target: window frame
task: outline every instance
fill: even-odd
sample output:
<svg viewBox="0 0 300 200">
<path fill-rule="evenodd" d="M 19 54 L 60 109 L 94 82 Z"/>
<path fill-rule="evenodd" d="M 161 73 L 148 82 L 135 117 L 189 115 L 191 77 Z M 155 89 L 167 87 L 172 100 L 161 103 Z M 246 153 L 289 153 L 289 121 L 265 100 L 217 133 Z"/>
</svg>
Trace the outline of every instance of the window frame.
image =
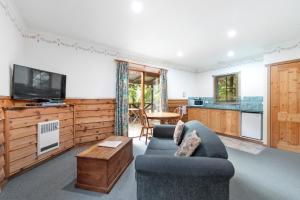
<svg viewBox="0 0 300 200">
<path fill-rule="evenodd" d="M 238 103 L 240 95 L 240 72 L 236 72 L 234 73 L 223 74 L 217 75 L 213 75 L 214 89 L 214 96 L 216 103 L 230 103 L 235 104 L 233 103 Z M 230 76 L 236 76 L 237 80 L 236 88 L 236 99 L 234 100 L 228 100 L 227 95 L 227 77 L 229 77 Z M 217 83 L 218 79 L 223 78 L 225 77 L 226 79 L 226 90 L 225 88 L 226 94 L 226 100 L 222 101 L 219 100 L 218 96 L 218 85 Z"/>
</svg>

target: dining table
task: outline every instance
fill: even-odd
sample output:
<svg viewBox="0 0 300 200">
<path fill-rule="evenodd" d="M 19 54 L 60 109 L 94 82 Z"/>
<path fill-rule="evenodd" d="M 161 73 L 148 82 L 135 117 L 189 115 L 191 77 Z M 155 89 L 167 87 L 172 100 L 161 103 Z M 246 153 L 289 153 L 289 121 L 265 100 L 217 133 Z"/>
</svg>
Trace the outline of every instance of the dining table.
<svg viewBox="0 0 300 200">
<path fill-rule="evenodd" d="M 169 112 L 149 112 L 151 113 L 146 113 L 148 119 L 156 120 L 160 120 L 161 124 L 163 124 L 167 122 L 172 122 L 176 121 L 180 118 L 180 114 L 179 113 Z"/>
</svg>

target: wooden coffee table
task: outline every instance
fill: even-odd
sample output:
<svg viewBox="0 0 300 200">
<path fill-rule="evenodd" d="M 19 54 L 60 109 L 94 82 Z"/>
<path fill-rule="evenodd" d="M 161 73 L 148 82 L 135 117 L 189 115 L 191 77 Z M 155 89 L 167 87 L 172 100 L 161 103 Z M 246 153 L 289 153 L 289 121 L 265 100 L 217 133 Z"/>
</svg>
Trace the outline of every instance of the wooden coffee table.
<svg viewBox="0 0 300 200">
<path fill-rule="evenodd" d="M 117 181 L 126 169 L 133 159 L 133 154 L 132 139 L 127 137 L 119 136 L 112 136 L 102 141 L 110 140 L 109 141 L 115 140 L 122 141 L 122 144 L 115 148 L 103 147 L 98 147 L 97 144 L 84 151 L 77 156 L 77 176 L 76 187 L 89 190 L 107 193 L 109 193 L 113 186 Z"/>
</svg>

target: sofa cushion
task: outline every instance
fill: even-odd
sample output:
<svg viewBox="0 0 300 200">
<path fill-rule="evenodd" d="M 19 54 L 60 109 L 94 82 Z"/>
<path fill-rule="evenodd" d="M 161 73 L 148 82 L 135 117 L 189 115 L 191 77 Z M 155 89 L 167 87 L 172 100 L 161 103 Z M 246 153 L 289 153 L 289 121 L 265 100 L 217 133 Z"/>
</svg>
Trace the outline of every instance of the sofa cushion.
<svg viewBox="0 0 300 200">
<path fill-rule="evenodd" d="M 177 123 L 173 136 L 174 141 L 176 145 L 179 145 L 181 143 L 182 139 L 183 132 L 184 126 L 184 122 L 180 120 Z"/>
<path fill-rule="evenodd" d="M 222 158 L 227 159 L 228 155 L 226 149 L 224 145 L 220 139 L 214 132 L 204 125 L 198 121 L 194 120 L 195 121 L 190 121 L 186 123 L 185 122 L 184 133 L 184 138 L 188 136 L 193 130 L 196 130 L 197 134 L 201 139 L 201 144 L 195 151 L 192 156 L 213 157 L 218 158 Z"/>
<path fill-rule="evenodd" d="M 172 139 L 161 138 L 157 138 L 153 137 L 148 145 L 147 149 L 164 150 L 175 150 L 174 152 L 176 151 L 178 147 L 174 142 Z"/>
<path fill-rule="evenodd" d="M 175 156 L 183 156 L 187 157 L 191 156 L 196 149 L 200 144 L 201 142 L 201 138 L 196 134 L 196 130 L 193 130 L 191 134 L 188 134 L 188 135 L 182 142 L 180 146 L 175 153 Z"/>
<path fill-rule="evenodd" d="M 145 155 L 160 155 L 164 156 L 162 155 L 169 156 L 174 156 L 174 152 L 175 154 L 176 150 L 169 150 L 153 149 L 147 149 L 145 153 Z"/>
</svg>

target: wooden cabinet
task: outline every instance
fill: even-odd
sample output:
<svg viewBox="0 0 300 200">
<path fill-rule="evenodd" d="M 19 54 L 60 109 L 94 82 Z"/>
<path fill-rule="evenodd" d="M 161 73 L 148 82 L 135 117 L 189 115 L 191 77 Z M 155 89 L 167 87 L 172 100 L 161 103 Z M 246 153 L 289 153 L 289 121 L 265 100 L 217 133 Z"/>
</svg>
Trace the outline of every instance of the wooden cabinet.
<svg viewBox="0 0 300 200">
<path fill-rule="evenodd" d="M 241 112 L 237 111 L 226 110 L 225 112 L 224 110 L 224 115 L 222 119 L 221 120 L 222 125 L 223 123 L 223 128 L 221 133 L 222 133 L 234 136 L 240 136 L 240 113 Z"/>
<path fill-rule="evenodd" d="M 224 123 L 222 121 L 224 117 L 224 110 L 211 110 L 213 109 L 209 110 L 208 114 L 209 120 L 208 127 L 209 127 L 213 130 L 218 133 L 223 133 L 224 127 Z"/>
<path fill-rule="evenodd" d="M 5 160 L 4 156 L 5 152 L 4 143 L 4 123 L 3 125 L 4 120 L 4 116 L 1 107 L 0 110 L 0 188 L 2 188 L 2 187 L 5 182 L 5 173 L 4 169 L 5 165 Z"/>
<path fill-rule="evenodd" d="M 197 120 L 204 124 L 204 125 L 208 126 L 208 117 L 209 109 L 205 109 L 193 108 L 188 108 L 188 121 L 195 120 Z"/>
<path fill-rule="evenodd" d="M 188 108 L 188 117 L 189 121 L 192 120 L 197 120 L 199 121 L 214 131 L 218 133 L 220 133 L 239 137 L 240 135 L 240 111 L 230 110 L 211 109 L 199 108 Z"/>
<path fill-rule="evenodd" d="M 102 140 L 114 134 L 115 107 L 115 99 L 68 99 L 64 101 L 69 104 L 73 104 L 75 112 L 74 113 L 75 120 L 74 123 L 74 130 L 75 144 L 78 144 L 95 141 Z"/>
<path fill-rule="evenodd" d="M 74 146 L 74 131 L 73 127 L 74 119 L 74 115 L 73 106 L 67 106 L 49 107 L 13 107 L 5 108 L 5 148 L 6 152 L 5 161 L 6 161 L 5 170 L 7 176 L 11 176 L 40 162 L 56 155 Z M 37 124 L 40 122 L 50 121 L 53 120 L 60 120 L 60 143 L 58 148 L 38 156 L 37 153 Z"/>
</svg>

